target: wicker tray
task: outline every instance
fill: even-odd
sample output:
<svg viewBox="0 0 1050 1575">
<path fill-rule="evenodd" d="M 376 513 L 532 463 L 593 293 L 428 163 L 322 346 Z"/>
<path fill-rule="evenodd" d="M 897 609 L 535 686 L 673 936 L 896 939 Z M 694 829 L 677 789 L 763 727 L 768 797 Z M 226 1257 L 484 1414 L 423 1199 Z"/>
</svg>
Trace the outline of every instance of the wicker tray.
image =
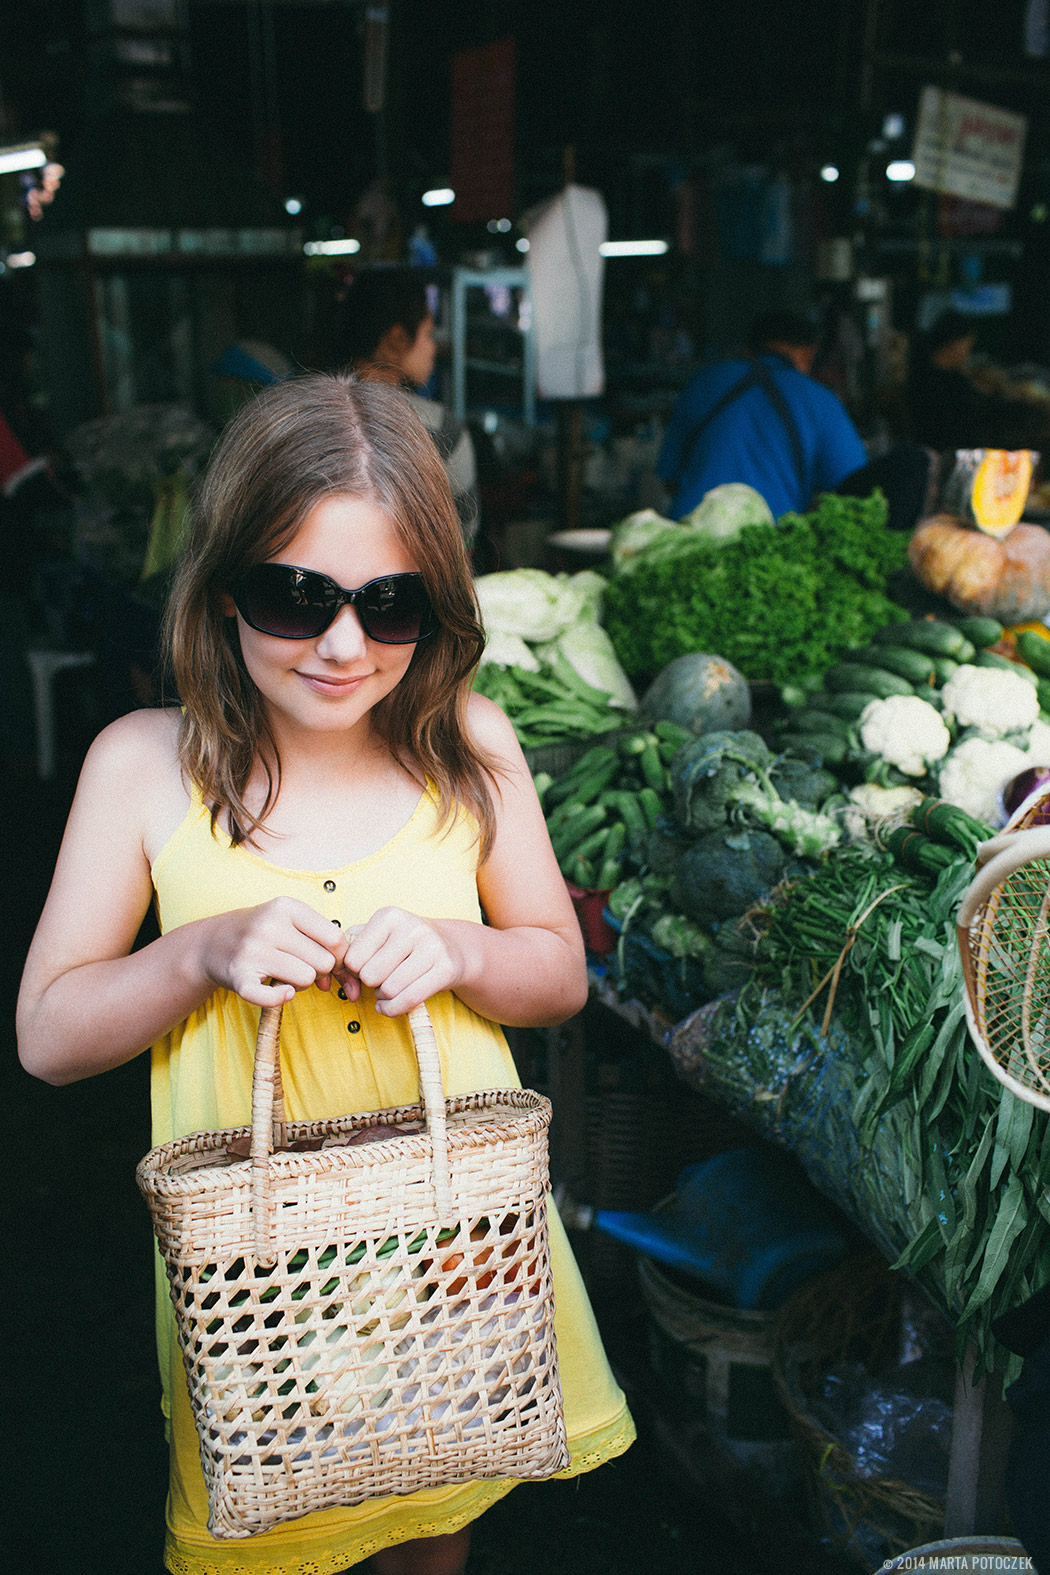
<svg viewBox="0 0 1050 1575">
<path fill-rule="evenodd" d="M 568 1463 L 557 1368 L 546 1213 L 548 1101 L 517 1088 L 479 1093 L 444 1102 L 434 1034 L 424 1007 L 410 1016 L 423 1096 L 421 1105 L 311 1122 L 284 1123 L 278 1052 L 280 1009 L 263 1011 L 255 1064 L 252 1126 L 190 1135 L 150 1151 L 137 1170 L 166 1266 L 209 1496 L 209 1528 L 215 1537 L 244 1537 L 315 1510 L 479 1477 L 545 1477 Z"/>
</svg>

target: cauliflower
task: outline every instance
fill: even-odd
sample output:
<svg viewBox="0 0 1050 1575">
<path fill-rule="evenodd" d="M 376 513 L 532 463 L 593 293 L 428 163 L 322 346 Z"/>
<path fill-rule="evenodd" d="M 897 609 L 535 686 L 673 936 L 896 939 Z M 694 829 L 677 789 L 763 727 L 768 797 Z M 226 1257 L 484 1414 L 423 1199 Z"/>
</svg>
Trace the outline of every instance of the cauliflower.
<svg viewBox="0 0 1050 1575">
<path fill-rule="evenodd" d="M 942 717 L 933 706 L 916 696 L 894 696 L 872 701 L 863 711 L 860 721 L 860 737 L 865 749 L 880 756 L 884 761 L 910 776 L 923 776 L 930 765 L 945 756 L 950 746 L 950 733 Z"/>
<path fill-rule="evenodd" d="M 1033 725 L 1029 733 L 1026 752 L 1029 757 L 1029 764 L 1050 765 L 1050 724 L 1039 718 Z"/>
<path fill-rule="evenodd" d="M 941 767 L 939 777 L 940 796 L 978 819 L 993 825 L 1001 825 L 1004 819 L 999 794 L 1005 783 L 1032 763 L 1029 756 L 1019 748 L 1002 740 L 988 740 L 974 737 L 961 742 L 947 757 Z"/>
<path fill-rule="evenodd" d="M 983 668 L 963 663 L 952 675 L 940 690 L 944 712 L 954 717 L 961 727 L 977 726 L 988 730 L 997 736 L 1028 728 L 1038 719 L 1039 703 L 1036 687 L 1020 675 L 994 668 Z"/>
<path fill-rule="evenodd" d="M 923 796 L 919 789 L 908 787 L 885 787 L 872 783 L 865 783 L 850 789 L 848 802 L 841 812 L 841 820 L 848 837 L 853 841 L 869 840 L 871 822 L 886 821 L 890 817 L 903 821 L 912 807 L 921 802 Z"/>
</svg>

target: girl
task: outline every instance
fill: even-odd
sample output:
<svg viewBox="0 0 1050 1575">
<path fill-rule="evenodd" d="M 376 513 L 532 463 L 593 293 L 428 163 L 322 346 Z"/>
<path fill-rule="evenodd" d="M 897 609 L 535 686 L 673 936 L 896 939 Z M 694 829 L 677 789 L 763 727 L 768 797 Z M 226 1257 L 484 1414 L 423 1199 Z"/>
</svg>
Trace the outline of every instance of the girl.
<svg viewBox="0 0 1050 1575">
<path fill-rule="evenodd" d="M 418 1089 L 405 1013 L 429 1000 L 448 1094 L 518 1082 L 499 1024 L 555 1024 L 581 1008 L 586 990 L 581 940 L 524 761 L 506 717 L 469 688 L 483 640 L 457 519 L 438 453 L 401 394 L 382 383 L 313 374 L 266 389 L 229 426 L 210 465 L 168 611 L 168 646 L 183 708 L 126 715 L 99 735 L 86 758 L 53 882 L 27 962 L 18 1011 L 20 1057 L 29 1071 L 58 1085 L 120 1065 L 152 1044 L 153 1141 L 247 1123 L 258 1008 L 283 1001 L 282 1056 L 288 1116 L 297 1120 L 414 1102 Z M 434 1489 L 307 1516 L 241 1542 L 212 1539 L 206 1528 L 206 1495 L 164 1273 L 158 1272 L 157 1331 L 171 1453 L 166 1563 L 174 1575 L 329 1575 L 370 1558 L 378 1575 L 456 1575 L 465 1568 L 470 1522 L 515 1484 L 508 1480 Z M 624 1451 L 634 1435 L 558 1220 L 551 1216 L 558 1343 L 573 1475 Z M 135 953 L 130 950 L 152 900 L 162 935 Z"/>
</svg>

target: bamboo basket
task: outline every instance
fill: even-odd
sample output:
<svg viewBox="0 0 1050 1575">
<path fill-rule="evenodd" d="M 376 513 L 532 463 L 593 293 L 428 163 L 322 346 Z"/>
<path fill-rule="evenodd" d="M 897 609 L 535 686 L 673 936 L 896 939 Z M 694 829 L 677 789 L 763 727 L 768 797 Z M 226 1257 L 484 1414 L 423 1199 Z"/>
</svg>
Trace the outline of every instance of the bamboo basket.
<svg viewBox="0 0 1050 1575">
<path fill-rule="evenodd" d="M 546 1208 L 548 1100 L 525 1089 L 486 1091 L 444 1101 L 434 1032 L 424 1006 L 409 1017 L 420 1073 L 421 1105 L 307 1122 L 285 1123 L 279 1061 L 280 1007 L 262 1011 L 255 1061 L 251 1127 L 193 1134 L 155 1148 L 140 1162 L 135 1176 L 149 1206 L 169 1281 L 209 1499 L 209 1529 L 216 1538 L 242 1538 L 313 1511 L 477 1478 L 542 1478 L 569 1464 L 557 1367 Z"/>
</svg>

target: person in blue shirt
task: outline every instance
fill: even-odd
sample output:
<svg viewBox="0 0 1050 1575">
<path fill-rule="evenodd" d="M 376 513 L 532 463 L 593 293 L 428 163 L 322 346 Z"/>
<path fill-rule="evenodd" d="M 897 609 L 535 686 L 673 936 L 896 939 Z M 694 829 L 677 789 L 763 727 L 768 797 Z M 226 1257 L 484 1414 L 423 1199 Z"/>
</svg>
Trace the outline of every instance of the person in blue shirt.
<svg viewBox="0 0 1050 1575">
<path fill-rule="evenodd" d="M 672 410 L 657 470 L 672 493 L 671 515 L 678 520 L 690 511 L 713 486 L 729 482 L 746 482 L 764 497 L 774 516 L 807 508 L 817 493 L 832 491 L 867 463 L 866 449 L 847 412 L 835 394 L 809 376 L 816 352 L 818 332 L 804 317 L 793 312 L 774 311 L 756 316 L 749 336 L 750 358 L 725 361 L 700 370 L 685 388 Z"/>
</svg>

